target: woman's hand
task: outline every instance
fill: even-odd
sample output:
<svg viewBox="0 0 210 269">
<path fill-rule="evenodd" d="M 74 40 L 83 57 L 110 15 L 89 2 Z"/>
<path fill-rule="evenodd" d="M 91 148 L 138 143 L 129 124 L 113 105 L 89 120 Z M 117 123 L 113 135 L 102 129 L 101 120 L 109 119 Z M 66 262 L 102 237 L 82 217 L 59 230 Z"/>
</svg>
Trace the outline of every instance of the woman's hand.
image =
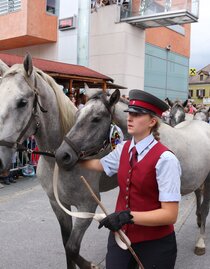
<svg viewBox="0 0 210 269">
<path fill-rule="evenodd" d="M 132 220 L 133 216 L 130 214 L 130 210 L 126 210 L 124 211 L 116 212 L 109 215 L 102 220 L 101 220 L 98 228 L 100 229 L 100 228 L 104 226 L 105 227 L 112 231 L 118 231 L 122 226 L 126 224 L 130 224 L 134 222 Z"/>
</svg>

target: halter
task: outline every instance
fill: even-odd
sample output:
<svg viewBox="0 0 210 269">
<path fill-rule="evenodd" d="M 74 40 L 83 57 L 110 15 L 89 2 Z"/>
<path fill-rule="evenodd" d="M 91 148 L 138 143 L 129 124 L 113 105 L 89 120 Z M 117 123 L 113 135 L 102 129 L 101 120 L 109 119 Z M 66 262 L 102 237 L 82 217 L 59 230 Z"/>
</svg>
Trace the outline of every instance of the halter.
<svg viewBox="0 0 210 269">
<path fill-rule="evenodd" d="M 66 136 L 64 138 L 65 142 L 71 147 L 76 154 L 78 158 L 79 159 L 81 160 L 86 158 L 87 157 L 93 156 L 103 151 L 108 147 L 109 143 L 109 137 L 110 127 L 109 130 L 105 140 L 103 141 L 102 146 L 97 147 L 93 147 L 92 149 L 84 151 L 79 150 L 77 146 Z"/>
<path fill-rule="evenodd" d="M 95 155 L 103 151 L 107 148 L 110 143 L 110 133 L 113 116 L 113 113 L 110 108 L 107 102 L 103 102 L 108 111 L 110 115 L 110 127 L 107 134 L 105 139 L 102 144 L 102 145 L 95 147 L 92 148 L 92 149 L 84 151 L 80 150 L 66 135 L 64 138 L 65 142 L 71 147 L 76 154 L 78 158 L 79 159 L 81 160 L 87 158 L 85 157 L 90 157 Z"/>
<path fill-rule="evenodd" d="M 35 76 L 35 85 L 33 86 L 29 80 L 24 75 L 25 80 L 31 89 L 34 91 L 35 95 L 33 103 L 33 107 L 31 116 L 28 122 L 24 128 L 21 132 L 19 136 L 16 141 L 17 142 L 9 142 L 5 140 L 0 140 L 0 146 L 4 146 L 10 148 L 16 149 L 18 151 L 28 151 L 31 153 L 37 154 L 41 154 L 41 153 L 41 152 L 37 152 L 30 150 L 29 150 L 20 143 L 21 140 L 31 125 L 35 117 L 35 119 L 39 118 L 38 117 L 37 110 L 37 106 L 40 108 L 41 112 L 45 113 L 48 111 L 44 109 L 39 102 L 38 98 L 38 94 L 37 81 Z M 34 135 L 36 134 L 40 126 L 40 122 L 36 120 L 36 130 L 35 129 Z M 43 155 L 48 155 L 48 152 L 45 153 L 47 154 L 44 154 L 42 153 Z"/>
</svg>

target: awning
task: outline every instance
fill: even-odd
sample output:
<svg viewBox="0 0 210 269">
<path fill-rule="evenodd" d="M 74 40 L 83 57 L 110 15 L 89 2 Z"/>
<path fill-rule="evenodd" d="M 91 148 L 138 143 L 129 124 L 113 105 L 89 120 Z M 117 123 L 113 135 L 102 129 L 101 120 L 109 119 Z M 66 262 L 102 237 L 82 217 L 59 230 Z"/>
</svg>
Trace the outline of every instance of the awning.
<svg viewBox="0 0 210 269">
<path fill-rule="evenodd" d="M 76 88 L 84 88 L 84 84 L 87 83 L 90 88 L 94 88 L 113 89 L 126 89 L 125 87 L 113 83 L 114 81 L 112 78 L 95 71 L 89 68 L 83 66 L 59 62 L 36 58 L 32 58 L 34 66 L 40 69 L 45 72 L 51 76 L 56 80 L 62 80 L 69 81 L 69 89 Z M 0 53 L 0 59 L 8 65 L 8 66 L 12 66 L 14 64 L 22 64 L 24 56 L 19 56 L 11 54 Z"/>
</svg>

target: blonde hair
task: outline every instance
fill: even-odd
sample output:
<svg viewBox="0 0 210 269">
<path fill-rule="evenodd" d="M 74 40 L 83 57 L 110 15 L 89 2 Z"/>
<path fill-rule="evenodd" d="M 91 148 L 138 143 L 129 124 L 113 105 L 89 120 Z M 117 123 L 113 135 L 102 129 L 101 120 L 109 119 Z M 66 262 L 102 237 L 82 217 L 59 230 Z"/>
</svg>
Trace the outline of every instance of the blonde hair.
<svg viewBox="0 0 210 269">
<path fill-rule="evenodd" d="M 160 126 L 160 121 L 158 117 L 150 114 L 151 118 L 155 118 L 156 120 L 156 124 L 151 128 L 151 132 L 156 140 L 159 141 L 160 139 L 160 134 L 158 130 Z"/>
</svg>

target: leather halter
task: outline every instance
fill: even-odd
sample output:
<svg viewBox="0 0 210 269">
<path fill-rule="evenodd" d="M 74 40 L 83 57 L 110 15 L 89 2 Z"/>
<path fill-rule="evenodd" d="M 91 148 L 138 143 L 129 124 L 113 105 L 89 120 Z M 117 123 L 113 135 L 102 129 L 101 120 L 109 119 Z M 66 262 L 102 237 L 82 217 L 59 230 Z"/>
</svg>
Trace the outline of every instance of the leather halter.
<svg viewBox="0 0 210 269">
<path fill-rule="evenodd" d="M 38 117 L 37 112 L 37 106 L 40 108 L 41 112 L 45 113 L 47 112 L 40 104 L 38 98 L 38 93 L 36 77 L 35 78 L 35 86 L 31 85 L 31 82 L 27 79 L 29 78 L 24 77 L 26 81 L 30 88 L 34 91 L 35 95 L 33 103 L 33 108 L 31 116 L 28 122 L 24 128 L 21 132 L 19 136 L 15 142 L 9 142 L 5 140 L 0 140 L 0 146 L 4 146 L 10 148 L 16 149 L 18 151 L 23 151 L 27 150 L 27 148 L 23 146 L 20 142 L 23 137 L 31 125 L 35 117 L 35 119 Z M 36 121 L 36 129 L 34 134 L 36 134 L 39 128 L 40 124 L 40 122 L 38 121 Z M 35 153 L 36 155 L 36 152 L 32 152 Z"/>
<path fill-rule="evenodd" d="M 94 147 L 89 150 L 80 150 L 66 135 L 64 138 L 65 142 L 71 147 L 77 156 L 80 160 L 84 159 L 87 157 L 93 156 L 105 150 L 110 143 L 109 138 L 109 134 L 110 132 L 113 115 L 113 113 L 110 108 L 107 102 L 105 100 L 103 103 L 107 109 L 110 114 L 110 127 L 107 134 L 105 139 L 102 144 L 102 145 L 95 147 Z"/>
</svg>

